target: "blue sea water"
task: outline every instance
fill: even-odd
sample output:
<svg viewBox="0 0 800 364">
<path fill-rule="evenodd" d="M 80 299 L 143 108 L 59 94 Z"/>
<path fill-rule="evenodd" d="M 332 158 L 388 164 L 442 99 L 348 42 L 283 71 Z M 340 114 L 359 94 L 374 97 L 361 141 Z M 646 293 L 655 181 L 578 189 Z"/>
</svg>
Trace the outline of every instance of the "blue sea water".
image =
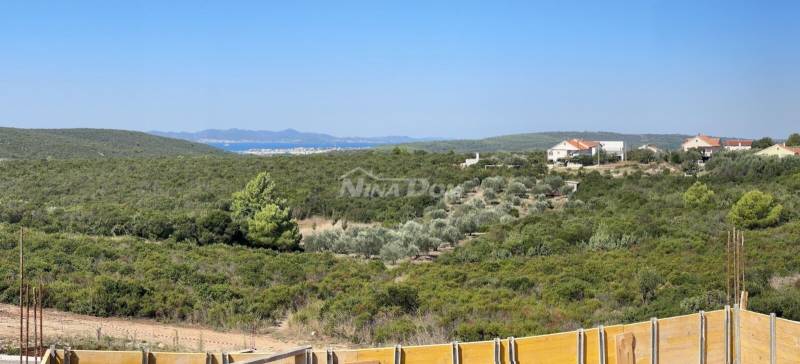
<svg viewBox="0 0 800 364">
<path fill-rule="evenodd" d="M 224 150 L 238 153 L 254 149 L 281 149 L 304 148 L 369 148 L 378 145 L 374 143 L 207 143 L 210 145 Z"/>
</svg>

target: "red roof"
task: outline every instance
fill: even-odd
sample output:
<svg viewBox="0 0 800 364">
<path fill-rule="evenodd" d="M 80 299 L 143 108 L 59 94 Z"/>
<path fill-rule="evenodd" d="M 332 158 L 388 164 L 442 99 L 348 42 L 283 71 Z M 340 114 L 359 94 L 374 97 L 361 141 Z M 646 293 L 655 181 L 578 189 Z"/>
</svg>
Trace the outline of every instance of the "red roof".
<svg viewBox="0 0 800 364">
<path fill-rule="evenodd" d="M 565 141 L 569 144 L 580 150 L 584 150 L 593 148 L 598 146 L 600 142 L 577 139 L 572 139 Z"/>
<path fill-rule="evenodd" d="M 707 143 L 711 147 L 717 147 L 721 146 L 720 143 L 720 138 L 715 138 L 707 136 L 702 134 L 699 134 L 695 137 L 687 138 L 684 143 L 688 142 L 693 139 L 697 138 Z"/>
<path fill-rule="evenodd" d="M 781 144 L 780 146 L 785 149 L 789 151 L 794 153 L 796 155 L 800 155 L 800 147 L 794 147 L 786 146 L 785 144 Z"/>
<path fill-rule="evenodd" d="M 731 140 L 727 140 L 724 142 L 725 146 L 752 146 L 753 140 L 739 139 L 729 139 Z"/>
</svg>

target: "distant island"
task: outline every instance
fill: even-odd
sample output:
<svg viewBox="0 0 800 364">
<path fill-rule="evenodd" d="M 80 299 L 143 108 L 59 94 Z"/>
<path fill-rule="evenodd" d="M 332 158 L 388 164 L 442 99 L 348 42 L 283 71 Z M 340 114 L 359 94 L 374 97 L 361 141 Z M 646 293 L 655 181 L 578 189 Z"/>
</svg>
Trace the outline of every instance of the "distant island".
<svg viewBox="0 0 800 364">
<path fill-rule="evenodd" d="M 392 144 L 437 140 L 439 138 L 415 138 L 404 136 L 360 137 L 339 137 L 321 133 L 303 132 L 291 128 L 279 131 L 234 129 L 211 129 L 194 132 L 174 132 L 152 131 L 148 133 L 155 135 L 209 144 L 220 143 L 275 143 L 305 145 L 318 145 L 322 144 L 335 145 L 358 144 L 369 144 L 373 145 Z"/>
<path fill-rule="evenodd" d="M 206 144 L 229 151 L 243 154 L 264 155 L 291 154 L 297 155 L 323 153 L 335 151 L 364 149 L 379 146 L 437 140 L 436 138 L 415 138 L 404 136 L 363 137 L 339 137 L 321 133 L 302 132 L 294 129 L 287 129 L 279 131 L 232 129 L 210 129 L 196 132 L 173 132 L 151 131 L 150 134 L 159 136 L 179 139 Z"/>
</svg>

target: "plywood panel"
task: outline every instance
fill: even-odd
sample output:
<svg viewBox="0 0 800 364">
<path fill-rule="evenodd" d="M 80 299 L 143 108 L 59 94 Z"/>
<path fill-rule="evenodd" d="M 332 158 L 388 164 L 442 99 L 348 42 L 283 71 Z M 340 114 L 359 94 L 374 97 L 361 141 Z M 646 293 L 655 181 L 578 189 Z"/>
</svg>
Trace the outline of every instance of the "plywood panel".
<svg viewBox="0 0 800 364">
<path fill-rule="evenodd" d="M 725 310 L 719 310 L 706 313 L 706 364 L 725 364 Z"/>
<path fill-rule="evenodd" d="M 769 364 L 770 360 L 770 329 L 769 316 L 748 311 L 740 311 L 741 336 L 740 340 L 742 360 L 742 364 Z"/>
<path fill-rule="evenodd" d="M 624 329 L 623 325 L 613 325 L 605 328 L 606 334 L 606 343 L 608 364 L 614 364 L 618 363 L 616 346 L 617 344 L 615 339 L 617 335 L 622 334 Z"/>
<path fill-rule="evenodd" d="M 461 362 L 463 364 L 490 364 L 494 363 L 494 359 L 495 343 L 492 341 L 484 341 L 478 342 L 464 343 L 460 344 Z M 506 355 L 505 351 L 507 346 L 501 340 L 501 363 L 504 363 L 508 362 L 504 359 Z"/>
<path fill-rule="evenodd" d="M 394 361 L 394 357 L 395 349 L 393 346 L 388 348 L 364 349 L 355 350 L 354 352 L 355 354 L 354 361 L 377 361 L 383 364 L 392 364 Z"/>
<path fill-rule="evenodd" d="M 800 363 L 800 323 L 783 319 L 776 319 L 776 334 L 777 364 L 790 364 Z"/>
<path fill-rule="evenodd" d="M 404 348 L 404 364 L 452 364 L 451 353 L 451 348 L 450 344 L 444 344 L 442 345 L 438 345 L 416 346 Z"/>
<path fill-rule="evenodd" d="M 206 364 L 206 353 L 178 353 L 158 352 L 150 353 L 150 360 L 149 364 Z"/>
<path fill-rule="evenodd" d="M 108 363 L 121 364 L 142 364 L 142 352 L 138 351 L 118 351 L 120 352 L 102 351 L 80 350 L 78 351 L 73 351 L 70 363 L 73 364 L 104 364 Z"/>
<path fill-rule="evenodd" d="M 634 355 L 637 364 L 650 364 L 651 352 L 651 324 L 647 322 L 645 323 L 640 323 L 623 325 L 623 333 L 628 333 L 633 335 Z"/>
<path fill-rule="evenodd" d="M 658 347 L 659 349 L 659 361 L 663 363 L 677 363 L 698 362 L 700 350 L 699 346 L 700 324 L 700 317 L 698 313 L 693 315 L 683 316 L 674 318 L 660 319 L 658 323 L 659 337 Z"/>
<path fill-rule="evenodd" d="M 516 339 L 519 364 L 573 364 L 577 362 L 577 332 L 563 333 Z"/>
<path fill-rule="evenodd" d="M 634 338 L 633 334 L 629 333 L 622 333 L 615 336 L 615 344 L 616 358 L 612 364 L 635 364 L 634 345 Z"/>
</svg>

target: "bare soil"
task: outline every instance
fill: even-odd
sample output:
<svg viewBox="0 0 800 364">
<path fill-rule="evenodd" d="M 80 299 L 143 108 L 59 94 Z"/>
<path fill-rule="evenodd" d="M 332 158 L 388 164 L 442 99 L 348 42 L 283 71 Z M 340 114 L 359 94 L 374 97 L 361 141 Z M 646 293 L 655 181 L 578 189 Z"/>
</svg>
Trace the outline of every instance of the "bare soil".
<svg viewBox="0 0 800 364">
<path fill-rule="evenodd" d="M 152 320 L 139 319 L 105 318 L 70 313 L 49 309 L 45 309 L 43 322 L 46 344 L 47 338 L 64 337 L 82 337 L 97 338 L 99 329 L 100 336 L 108 336 L 119 339 L 148 343 L 154 352 L 160 348 L 177 346 L 190 351 L 230 351 L 255 348 L 260 351 L 273 352 L 281 351 L 300 346 L 319 344 L 291 337 L 284 324 L 268 334 L 259 334 L 253 335 L 242 332 L 226 332 L 195 326 L 163 324 Z M 0 304 L 0 341 L 17 342 L 19 333 L 19 307 L 14 305 Z M 31 326 L 31 337 L 34 332 Z"/>
</svg>

